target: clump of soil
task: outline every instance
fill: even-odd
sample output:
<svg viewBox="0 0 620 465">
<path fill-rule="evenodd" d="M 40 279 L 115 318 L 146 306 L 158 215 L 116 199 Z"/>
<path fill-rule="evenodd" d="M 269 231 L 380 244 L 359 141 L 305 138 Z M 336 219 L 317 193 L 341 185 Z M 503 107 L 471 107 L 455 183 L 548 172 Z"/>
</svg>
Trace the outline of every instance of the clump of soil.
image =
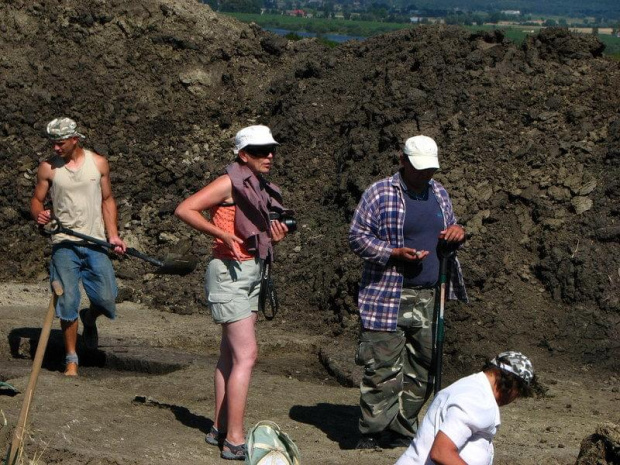
<svg viewBox="0 0 620 465">
<path fill-rule="evenodd" d="M 576 465 L 608 465 L 620 463 L 620 426 L 613 424 L 606 424 L 598 427 L 595 433 L 589 436 L 582 441 L 581 449 Z"/>
<path fill-rule="evenodd" d="M 355 299 L 361 264 L 347 246 L 348 223 L 361 193 L 372 182 L 398 170 L 399 148 L 407 137 L 425 133 L 438 141 L 442 169 L 436 176 L 450 191 L 456 212 L 470 237 L 460 255 L 471 300 L 470 305 L 450 305 L 447 315 L 446 369 L 454 375 L 479 366 L 482 358 L 507 347 L 531 353 L 539 365 L 565 363 L 617 370 L 620 353 L 617 345 L 620 317 L 620 210 L 620 65 L 601 56 L 603 45 L 593 36 L 575 36 L 562 29 L 546 29 L 519 48 L 499 33 L 472 33 L 453 27 L 419 27 L 329 49 L 312 40 L 292 42 L 216 14 L 203 4 L 187 0 L 38 1 L 12 0 L 0 9 L 0 96 L 4 104 L 0 119 L 3 169 L 0 175 L 0 243 L 7 252 L 0 279 L 44 279 L 50 247 L 30 220 L 28 211 L 38 162 L 51 154 L 42 132 L 47 121 L 62 114 L 77 119 L 88 136 L 87 144 L 109 158 L 122 235 L 132 246 L 155 255 L 187 251 L 207 260 L 211 240 L 190 230 L 172 216 L 177 203 L 219 175 L 232 158 L 232 137 L 239 128 L 257 122 L 269 125 L 282 145 L 273 179 L 282 186 L 288 206 L 296 210 L 300 228 L 279 247 L 275 272 L 282 308 L 293 331 L 302 327 L 331 334 L 344 344 L 354 344 L 357 321 Z M 146 303 L 176 313 L 204 312 L 202 282 L 203 263 L 195 273 L 185 278 L 154 276 L 150 265 L 131 259 L 118 259 L 115 266 L 123 283 L 122 299 Z"/>
</svg>

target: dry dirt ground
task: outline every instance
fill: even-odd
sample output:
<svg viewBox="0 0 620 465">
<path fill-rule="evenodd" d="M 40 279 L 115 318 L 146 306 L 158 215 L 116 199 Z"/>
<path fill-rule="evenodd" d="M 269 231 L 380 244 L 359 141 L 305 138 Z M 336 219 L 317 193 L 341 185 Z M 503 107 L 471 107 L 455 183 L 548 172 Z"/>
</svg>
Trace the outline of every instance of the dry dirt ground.
<svg viewBox="0 0 620 465">
<path fill-rule="evenodd" d="M 63 376 L 58 360 L 62 357 L 62 345 L 56 320 L 30 414 L 25 456 L 39 464 L 215 464 L 228 462 L 220 459 L 217 450 L 202 440 L 212 423 L 213 373 L 219 330 L 206 314 L 181 315 L 160 312 L 139 304 L 124 302 L 119 305 L 117 321 L 100 323 L 101 352 L 106 360 L 92 356 L 80 369 L 80 377 L 71 379 Z M 341 386 L 321 368 L 316 348 L 330 343 L 319 336 L 288 332 L 286 320 L 272 322 L 260 321 L 258 327 L 261 355 L 253 378 L 246 423 L 248 427 L 259 420 L 269 419 L 278 423 L 299 444 L 303 465 L 357 464 L 393 464 L 404 450 L 355 451 L 358 390 Z M 541 380 L 548 389 L 546 397 L 522 400 L 502 409 L 503 425 L 496 440 L 496 464 L 572 464 L 576 461 L 582 439 L 607 420 L 620 423 L 618 379 L 592 371 L 569 372 L 561 366 L 539 357 L 535 360 Z M 29 377 L 31 361 L 28 355 L 32 341 L 36 341 L 49 300 L 46 281 L 33 283 L 4 283 L 0 285 L 0 339 L 0 379 L 12 385 L 21 392 L 13 397 L 7 389 L 0 391 L 0 408 L 7 421 L 0 433 L 0 446 L 6 451 L 21 407 Z"/>
</svg>

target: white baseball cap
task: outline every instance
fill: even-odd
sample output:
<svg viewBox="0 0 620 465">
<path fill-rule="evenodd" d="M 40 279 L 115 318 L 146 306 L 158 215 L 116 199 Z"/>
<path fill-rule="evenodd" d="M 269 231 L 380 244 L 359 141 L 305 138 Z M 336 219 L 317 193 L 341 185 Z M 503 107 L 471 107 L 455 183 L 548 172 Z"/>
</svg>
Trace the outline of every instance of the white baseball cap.
<svg viewBox="0 0 620 465">
<path fill-rule="evenodd" d="M 438 149 L 437 145 L 433 139 L 427 136 L 419 135 L 407 139 L 404 146 L 403 151 L 408 157 L 413 167 L 417 170 L 423 170 L 433 168 L 438 170 L 440 166 L 438 160 Z"/>
<path fill-rule="evenodd" d="M 248 146 L 280 145 L 273 137 L 271 131 L 267 126 L 261 125 L 252 125 L 244 128 L 237 132 L 235 139 L 234 153 L 238 154 L 239 151 Z"/>
</svg>

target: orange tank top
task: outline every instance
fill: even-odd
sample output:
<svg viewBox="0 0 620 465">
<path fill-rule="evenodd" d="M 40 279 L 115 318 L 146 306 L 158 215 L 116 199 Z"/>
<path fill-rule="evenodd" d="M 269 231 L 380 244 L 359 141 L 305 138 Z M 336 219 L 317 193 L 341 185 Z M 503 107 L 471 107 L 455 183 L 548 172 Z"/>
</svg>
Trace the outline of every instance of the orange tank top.
<svg viewBox="0 0 620 465">
<path fill-rule="evenodd" d="M 234 225 L 235 223 L 235 215 L 236 209 L 235 205 L 217 205 L 211 209 L 211 217 L 213 224 L 226 232 L 235 234 L 239 237 L 236 233 Z M 221 239 L 215 238 L 213 246 L 213 257 L 220 259 L 236 259 L 231 250 Z M 249 253 L 243 244 L 234 243 L 234 248 L 240 256 L 242 261 L 250 260 L 255 257 Z"/>
</svg>

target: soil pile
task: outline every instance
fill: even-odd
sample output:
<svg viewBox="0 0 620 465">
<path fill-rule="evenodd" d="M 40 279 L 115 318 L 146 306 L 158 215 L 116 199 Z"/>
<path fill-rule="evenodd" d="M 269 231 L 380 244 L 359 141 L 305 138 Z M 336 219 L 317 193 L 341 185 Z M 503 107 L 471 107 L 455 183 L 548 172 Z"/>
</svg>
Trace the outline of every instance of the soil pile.
<svg viewBox="0 0 620 465">
<path fill-rule="evenodd" d="M 399 143 L 414 133 L 428 134 L 438 141 L 443 170 L 436 176 L 450 191 L 457 214 L 471 236 L 466 248 L 460 253 L 472 303 L 453 308 L 449 314 L 450 366 L 471 362 L 471 354 L 490 352 L 499 339 L 511 347 L 539 346 L 555 357 L 568 352 L 576 359 L 602 365 L 617 363 L 619 293 L 618 250 L 618 132 L 619 64 L 600 58 L 601 46 L 596 38 L 574 36 L 561 29 L 545 30 L 518 49 L 500 34 L 472 34 L 453 28 L 418 28 L 339 47 L 333 53 L 298 61 L 297 68 L 272 82 L 272 92 L 278 96 L 272 108 L 271 123 L 287 141 L 286 173 L 299 172 L 311 179 L 304 184 L 303 195 L 323 206 L 324 224 L 304 244 L 301 255 L 324 270 L 314 293 L 324 308 L 336 310 L 337 321 L 345 328 L 355 327 L 355 290 L 361 261 L 345 252 L 347 223 L 362 191 L 373 181 L 397 170 Z"/>
<path fill-rule="evenodd" d="M 2 246 L 13 251 L 1 273 L 3 277 L 31 278 L 45 273 L 45 259 L 49 252 L 48 239 L 38 236 L 29 219 L 28 206 L 38 162 L 51 154 L 49 144 L 42 138 L 47 120 L 61 114 L 70 115 L 81 124 L 88 138 L 87 145 L 108 157 L 113 168 L 112 183 L 118 205 L 121 233 L 136 248 L 156 255 L 187 248 L 177 242 L 190 236 L 190 231 L 171 215 L 178 202 L 219 174 L 233 158 L 231 139 L 238 128 L 254 120 L 263 108 L 263 87 L 283 61 L 279 57 L 286 42 L 223 16 L 216 15 L 207 7 L 194 1 L 31 2 L 5 2 L 0 10 L 2 86 L 0 90 L 4 104 L 1 134 L 3 160 L 11 165 L 1 176 L 0 186 L 3 196 L 0 213 L 5 231 Z M 129 282 L 123 295 L 136 301 L 150 295 L 157 305 L 181 312 L 195 312 L 202 300 L 201 273 L 187 280 L 150 279 L 150 267 L 133 259 L 118 262 L 119 276 Z M 197 237 L 193 252 L 206 258 L 210 241 Z"/>
<path fill-rule="evenodd" d="M 460 254 L 472 303 L 449 307 L 446 368 L 457 372 L 479 366 L 481 358 L 506 345 L 552 360 L 618 368 L 620 226 L 618 222 L 620 189 L 620 64 L 601 57 L 602 45 L 594 36 L 576 37 L 561 29 L 547 29 L 518 48 L 499 33 L 475 34 L 451 27 L 420 27 L 330 49 L 310 39 L 294 43 L 213 13 L 207 6 L 188 0 L 37 1 L 11 0 L 0 8 L 0 93 L 4 106 L 0 119 L 3 169 L 0 178 L 1 246 L 7 253 L 0 279 L 45 277 L 49 246 L 29 218 L 28 208 L 38 162 L 51 152 L 42 135 L 46 122 L 60 114 L 76 118 L 88 136 L 87 144 L 109 158 L 122 235 L 132 246 L 155 255 L 188 251 L 206 259 L 211 242 L 177 221 L 172 214 L 178 202 L 217 176 L 232 159 L 232 137 L 239 128 L 257 121 L 270 125 L 282 146 L 273 178 L 283 188 L 288 206 L 296 210 L 300 229 L 279 247 L 276 275 L 285 316 L 292 327 L 329 331 L 351 343 L 356 330 L 355 299 L 361 261 L 348 251 L 346 236 L 351 215 L 361 194 L 370 183 L 397 170 L 399 148 L 405 138 L 422 132 L 437 139 L 443 169 L 437 176 L 451 194 L 457 215 L 471 238 Z M 121 298 L 153 304 L 179 314 L 203 311 L 202 268 L 185 278 L 154 276 L 149 264 L 120 258 L 115 266 L 124 286 Z"/>
<path fill-rule="evenodd" d="M 606 424 L 597 428 L 595 433 L 582 440 L 581 449 L 576 465 L 610 465 L 620 462 L 620 429 L 617 425 L 611 424 Z"/>
</svg>

